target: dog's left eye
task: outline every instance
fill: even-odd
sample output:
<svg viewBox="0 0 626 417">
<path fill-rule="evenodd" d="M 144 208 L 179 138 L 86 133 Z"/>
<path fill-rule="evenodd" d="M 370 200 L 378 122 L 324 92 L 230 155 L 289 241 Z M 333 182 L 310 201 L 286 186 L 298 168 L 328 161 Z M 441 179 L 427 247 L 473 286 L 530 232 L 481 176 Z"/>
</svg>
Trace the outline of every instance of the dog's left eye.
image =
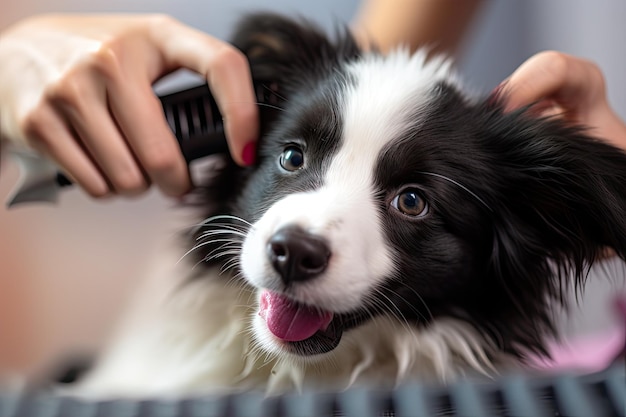
<svg viewBox="0 0 626 417">
<path fill-rule="evenodd" d="M 420 191 L 412 188 L 408 188 L 403 190 L 400 194 L 396 195 L 391 202 L 392 207 L 393 207 L 404 215 L 412 217 L 421 217 L 428 213 L 428 205 L 426 201 L 422 196 Z"/>
<path fill-rule="evenodd" d="M 282 153 L 279 160 L 281 167 L 289 171 L 295 171 L 302 168 L 304 164 L 304 155 L 302 150 L 299 146 L 291 145 L 286 147 Z"/>
</svg>

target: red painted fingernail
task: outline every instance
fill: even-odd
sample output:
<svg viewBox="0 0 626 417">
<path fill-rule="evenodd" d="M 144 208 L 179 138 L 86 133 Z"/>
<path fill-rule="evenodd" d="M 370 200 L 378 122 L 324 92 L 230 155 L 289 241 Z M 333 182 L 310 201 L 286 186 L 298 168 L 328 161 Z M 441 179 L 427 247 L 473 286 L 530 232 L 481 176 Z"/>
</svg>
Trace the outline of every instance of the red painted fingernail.
<svg viewBox="0 0 626 417">
<path fill-rule="evenodd" d="M 256 141 L 252 141 L 247 143 L 243 149 L 242 154 L 242 159 L 245 165 L 252 165 L 255 163 L 256 157 Z"/>
</svg>

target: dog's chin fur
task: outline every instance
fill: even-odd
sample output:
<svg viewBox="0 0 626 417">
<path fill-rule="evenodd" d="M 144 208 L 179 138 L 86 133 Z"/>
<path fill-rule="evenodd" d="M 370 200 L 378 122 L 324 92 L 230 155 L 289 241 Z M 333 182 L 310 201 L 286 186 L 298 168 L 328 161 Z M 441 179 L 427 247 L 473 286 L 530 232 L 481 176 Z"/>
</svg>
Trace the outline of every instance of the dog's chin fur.
<svg viewBox="0 0 626 417">
<path fill-rule="evenodd" d="M 157 264 L 164 268 L 156 272 L 141 290 L 142 302 L 133 307 L 131 316 L 96 368 L 71 392 L 89 397 L 140 397 L 152 395 L 173 396 L 212 393 L 222 394 L 250 389 L 263 391 L 270 395 L 303 390 L 341 390 L 354 386 L 391 386 L 417 378 L 433 382 L 450 381 L 467 374 L 494 375 L 498 372 L 494 366 L 511 368 L 517 366 L 516 361 L 501 353 L 472 327 L 460 320 L 444 317 L 427 328 L 419 330 L 390 317 L 378 317 L 346 334 L 338 347 L 328 354 L 311 357 L 287 354 L 277 349 L 275 343 L 264 340 L 263 334 L 250 331 L 258 316 L 254 290 L 236 285 L 224 285 L 221 279 L 216 281 L 196 279 L 179 288 L 163 274 L 163 270 L 172 271 L 171 264 L 163 260 Z M 186 269 L 188 265 L 179 265 L 175 269 Z"/>
<path fill-rule="evenodd" d="M 98 366 L 79 387 L 81 392 L 102 395 L 171 394 L 259 389 L 271 394 L 303 389 L 341 389 L 360 384 L 392 386 L 412 378 L 447 381 L 464 374 L 491 375 L 523 364 L 527 354 L 545 353 L 545 339 L 557 337 L 553 310 L 560 308 L 564 289 L 584 282 L 589 267 L 609 245 L 623 259 L 626 248 L 626 154 L 588 135 L 584 129 L 553 119 L 534 118 L 527 109 L 505 114 L 500 97 L 467 98 L 447 59 L 399 50 L 387 56 L 360 53 L 350 35 L 342 34 L 334 43 L 310 24 L 270 15 L 255 15 L 244 21 L 235 34 L 234 43 L 248 56 L 254 78 L 265 80 L 279 110 L 268 116 L 255 167 L 244 169 L 227 160 L 216 172 L 217 180 L 200 184 L 201 205 L 190 208 L 196 226 L 184 234 L 185 248 L 165 248 L 128 322 Z M 312 308 L 307 314 L 333 318 L 327 328 L 320 324 L 313 336 L 295 338 L 260 310 L 259 297 L 269 292 L 280 301 L 269 309 Z M 283 268 L 272 242 L 280 232 L 294 229 L 324 255 L 323 262 L 308 259 L 303 271 Z"/>
</svg>

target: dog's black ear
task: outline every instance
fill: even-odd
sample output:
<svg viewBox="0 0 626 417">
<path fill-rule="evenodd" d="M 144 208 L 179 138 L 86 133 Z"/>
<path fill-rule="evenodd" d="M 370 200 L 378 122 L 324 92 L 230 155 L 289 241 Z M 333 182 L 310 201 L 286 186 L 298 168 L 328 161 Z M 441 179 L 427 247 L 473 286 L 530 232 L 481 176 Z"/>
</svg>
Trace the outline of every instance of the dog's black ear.
<svg viewBox="0 0 626 417">
<path fill-rule="evenodd" d="M 590 130 L 569 124 L 558 118 L 533 118 L 527 109 L 505 114 L 499 105 L 482 122 L 482 130 L 486 132 L 484 145 L 488 147 L 499 176 L 493 179 L 498 185 L 498 198 L 490 202 L 495 220 L 492 266 L 501 277 L 518 277 L 536 270 L 538 281 L 552 276 L 563 277 L 573 272 L 579 284 L 584 280 L 588 267 L 610 247 L 623 259 L 626 254 L 626 152 L 590 135 Z M 527 279 L 516 283 L 511 280 L 507 283 L 513 291 L 522 291 L 529 283 Z"/>
<path fill-rule="evenodd" d="M 521 111 L 508 115 L 502 115 L 497 123 L 491 123 L 490 148 L 497 150 L 495 162 L 507 188 L 503 190 L 504 206 L 500 206 L 499 221 L 511 237 L 500 236 L 501 243 L 508 245 L 515 241 L 551 258 L 561 267 L 573 267 L 578 277 L 582 277 L 585 265 L 596 260 L 606 247 L 612 247 L 622 259 L 626 254 L 626 152 L 591 136 L 585 128 L 570 125 L 556 118 L 533 119 L 527 112 Z"/>
<path fill-rule="evenodd" d="M 357 56 L 359 51 L 355 41 L 346 29 L 339 31 L 335 40 L 331 40 L 322 30 L 313 23 L 304 19 L 295 20 L 274 14 L 264 13 L 251 14 L 242 20 L 235 31 L 231 42 L 247 56 L 251 67 L 253 78 L 265 81 L 275 81 L 283 94 L 288 94 L 292 87 L 298 87 L 306 82 L 314 85 L 320 77 L 326 75 L 341 62 Z"/>
<path fill-rule="evenodd" d="M 520 353 L 530 350 L 543 351 L 543 336 L 554 333 L 553 308 L 563 297 L 573 275 L 577 286 L 584 283 L 590 266 L 611 247 L 623 260 L 626 254 L 626 152 L 591 136 L 591 130 L 565 123 L 561 118 L 534 118 L 528 109 L 505 114 L 502 105 L 488 103 L 473 118 L 478 125 L 480 146 L 489 160 L 488 166 L 496 170 L 476 175 L 483 179 L 477 187 L 489 208 L 493 234 L 490 245 L 485 248 L 488 258 L 484 273 L 485 283 L 477 290 L 485 294 L 481 306 L 485 313 L 482 320 L 491 322 L 508 350 Z"/>
</svg>

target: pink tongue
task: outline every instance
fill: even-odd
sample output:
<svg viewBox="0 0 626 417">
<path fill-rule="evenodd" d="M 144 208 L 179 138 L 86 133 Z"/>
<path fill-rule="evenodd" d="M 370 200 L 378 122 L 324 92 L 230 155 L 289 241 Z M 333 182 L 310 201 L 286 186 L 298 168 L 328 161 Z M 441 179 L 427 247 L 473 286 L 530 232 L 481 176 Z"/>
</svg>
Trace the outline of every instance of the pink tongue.
<svg viewBox="0 0 626 417">
<path fill-rule="evenodd" d="M 282 295 L 265 290 L 261 294 L 259 315 L 265 320 L 269 330 L 278 338 L 285 341 L 299 341 L 307 339 L 314 335 L 319 330 L 326 330 L 334 315 L 330 312 L 324 312 L 298 303 Z"/>
</svg>

